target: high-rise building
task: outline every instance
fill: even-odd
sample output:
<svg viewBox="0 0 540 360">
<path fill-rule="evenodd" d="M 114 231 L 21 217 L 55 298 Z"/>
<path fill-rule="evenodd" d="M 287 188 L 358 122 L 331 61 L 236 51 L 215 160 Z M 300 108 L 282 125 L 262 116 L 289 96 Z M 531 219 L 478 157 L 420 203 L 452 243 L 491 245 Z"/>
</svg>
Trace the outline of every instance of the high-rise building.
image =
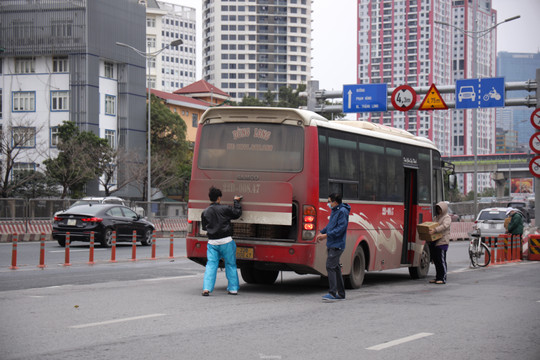
<svg viewBox="0 0 540 360">
<path fill-rule="evenodd" d="M 496 11 L 491 8 L 491 0 L 452 0 L 452 24 L 455 28 L 445 27 L 445 30 L 451 33 L 453 83 L 460 79 L 496 77 L 496 29 L 490 30 L 497 22 Z M 476 139 L 477 154 L 495 154 L 496 135 L 495 108 L 481 108 L 476 110 L 458 110 L 452 111 L 451 143 L 452 155 L 474 155 L 474 112 L 476 111 L 476 122 L 477 126 Z M 461 188 L 467 193 L 473 189 L 474 176 L 470 173 L 457 178 Z M 480 192 L 487 187 L 494 187 L 488 174 L 478 173 L 477 189 Z"/>
<path fill-rule="evenodd" d="M 390 87 L 396 87 L 405 84 L 412 86 L 424 86 L 450 84 L 452 79 L 451 66 L 449 61 L 451 52 L 450 33 L 442 27 L 433 25 L 434 20 L 451 23 L 451 0 L 422 1 L 418 0 L 389 1 L 385 0 L 358 0 L 359 17 L 358 22 L 358 83 L 386 83 Z M 361 113 L 357 118 L 404 129 L 415 135 L 422 136 L 432 139 L 444 155 L 450 155 L 450 111 L 415 111 L 403 112 L 396 111 L 381 113 Z"/>
<path fill-rule="evenodd" d="M 497 58 L 497 76 L 505 77 L 505 82 L 511 82 L 524 81 L 536 78 L 536 69 L 540 68 L 540 52 L 534 53 L 521 53 L 499 52 Z M 534 128 L 530 122 L 530 116 L 533 109 L 523 106 L 518 107 L 504 108 L 512 112 L 513 116 L 513 129 L 517 131 L 518 135 L 518 144 L 528 148 L 530 138 L 534 132 Z M 520 91 L 512 91 L 507 93 L 508 98 L 525 98 L 531 94 L 524 90 Z M 498 111 L 497 116 L 497 126 L 501 127 L 500 122 L 504 121 L 504 117 L 500 117 Z"/>
<path fill-rule="evenodd" d="M 518 144 L 517 139 L 518 136 L 516 131 L 512 130 L 504 130 L 500 128 L 497 128 L 496 135 L 496 146 L 495 153 L 499 154 L 503 153 L 504 154 L 517 152 L 518 148 Z"/>
<path fill-rule="evenodd" d="M 310 80 L 311 68 L 311 0 L 267 0 L 263 1 L 249 0 L 203 0 L 203 79 L 227 92 L 233 100 L 239 101 L 248 96 L 263 100 L 268 91 L 277 95 L 280 87 L 289 87 L 294 89 Z"/>
<path fill-rule="evenodd" d="M 150 74 L 150 88 L 156 89 L 167 92 L 172 92 L 194 82 L 196 78 L 196 12 L 194 8 L 155 0 L 147 0 L 146 5 L 146 52 L 150 53 L 162 48 L 173 41 L 181 39 L 184 43 L 177 47 L 171 47 L 162 51 L 158 56 L 149 60 Z"/>
<path fill-rule="evenodd" d="M 474 32 L 475 21 L 478 30 L 488 29 L 496 24 L 496 12 L 491 10 L 491 0 L 401 0 L 397 1 L 379 0 L 358 0 L 359 17 L 358 24 L 358 83 L 386 83 L 390 88 L 406 84 L 411 86 L 452 85 L 457 79 L 495 76 L 495 32 L 488 32 L 482 36 L 477 36 L 476 42 L 464 32 Z M 420 111 L 373 113 L 360 113 L 358 118 L 404 129 L 415 135 L 430 138 L 444 155 L 473 154 L 472 135 L 472 110 L 443 110 L 439 111 Z M 478 154 L 493 153 L 495 146 L 495 133 L 494 110 L 478 110 Z M 465 192 L 472 190 L 472 176 L 460 178 L 461 185 Z M 480 176 L 479 187 L 490 186 L 488 177 Z M 453 100 L 452 96 L 443 94 L 443 98 Z"/>
<path fill-rule="evenodd" d="M 119 147 L 134 154 L 143 160 L 146 155 L 146 135 L 145 102 L 140 99 L 145 97 L 145 63 L 143 58 L 131 51 L 117 46 L 116 42 L 128 43 L 138 48 L 144 49 L 145 30 L 144 26 L 145 8 L 136 0 L 43 0 L 37 1 L 15 0 L 1 0 L 0 5 L 0 44 L 4 51 L 0 53 L 1 67 L 1 101 L 0 123 L 3 135 L 15 138 L 24 132 L 33 134 L 21 148 L 12 173 L 21 170 L 37 170 L 44 159 L 57 157 L 58 127 L 65 121 L 73 121 L 81 131 L 89 131 L 105 139 L 115 148 Z M 98 195 L 102 189 L 97 180 L 87 184 L 87 194 Z M 142 195 L 136 189 L 126 187 L 119 195 L 134 197 Z M 123 167 L 119 167 L 117 178 L 122 180 L 128 171 Z"/>
</svg>

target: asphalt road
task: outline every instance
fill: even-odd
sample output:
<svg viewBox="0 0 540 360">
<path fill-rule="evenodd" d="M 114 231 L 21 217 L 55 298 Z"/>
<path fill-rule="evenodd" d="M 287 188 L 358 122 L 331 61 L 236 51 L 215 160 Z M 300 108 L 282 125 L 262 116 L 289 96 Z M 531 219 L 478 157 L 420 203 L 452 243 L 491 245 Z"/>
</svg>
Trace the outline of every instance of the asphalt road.
<svg viewBox="0 0 540 360">
<path fill-rule="evenodd" d="M 447 285 L 428 284 L 427 279 L 411 280 L 406 269 L 367 274 L 363 288 L 347 291 L 347 300 L 334 303 L 320 301 L 327 288 L 318 277 L 284 273 L 274 286 L 242 285 L 238 296 L 227 295 L 224 272 L 219 272 L 216 289 L 210 297 L 200 297 L 204 268 L 187 260 L 180 249 L 173 260 L 166 254 L 156 260 L 122 261 L 113 264 L 106 260 L 88 266 L 84 257 L 69 266 L 54 264 L 40 270 L 32 263 L 11 271 L 4 261 L 4 245 L 0 248 L 0 359 L 216 359 L 434 359 L 514 359 L 537 360 L 540 349 L 538 332 L 540 317 L 540 262 L 524 262 L 473 269 L 468 268 L 467 243 L 452 243 L 449 252 L 449 276 Z"/>
</svg>

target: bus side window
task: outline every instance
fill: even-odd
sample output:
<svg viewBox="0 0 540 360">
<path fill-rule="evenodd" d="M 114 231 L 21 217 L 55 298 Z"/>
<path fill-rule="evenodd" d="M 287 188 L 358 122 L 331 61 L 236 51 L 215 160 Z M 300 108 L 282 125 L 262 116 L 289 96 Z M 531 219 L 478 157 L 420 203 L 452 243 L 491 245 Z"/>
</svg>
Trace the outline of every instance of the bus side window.
<svg viewBox="0 0 540 360">
<path fill-rule="evenodd" d="M 328 158 L 328 154 L 327 137 L 324 135 L 319 135 L 319 197 L 324 198 L 330 193 L 328 188 L 329 184 L 329 175 Z M 320 129 L 318 130 L 321 132 L 324 130 Z"/>
</svg>

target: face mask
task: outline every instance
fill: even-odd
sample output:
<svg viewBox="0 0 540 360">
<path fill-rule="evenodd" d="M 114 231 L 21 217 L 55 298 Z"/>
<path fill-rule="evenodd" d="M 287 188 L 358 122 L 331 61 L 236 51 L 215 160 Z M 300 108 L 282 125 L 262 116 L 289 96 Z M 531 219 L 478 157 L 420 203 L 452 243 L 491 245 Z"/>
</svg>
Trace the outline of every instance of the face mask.
<svg viewBox="0 0 540 360">
<path fill-rule="evenodd" d="M 328 206 L 331 210 L 332 208 L 332 206 L 330 202 L 326 204 L 328 205 Z"/>
</svg>

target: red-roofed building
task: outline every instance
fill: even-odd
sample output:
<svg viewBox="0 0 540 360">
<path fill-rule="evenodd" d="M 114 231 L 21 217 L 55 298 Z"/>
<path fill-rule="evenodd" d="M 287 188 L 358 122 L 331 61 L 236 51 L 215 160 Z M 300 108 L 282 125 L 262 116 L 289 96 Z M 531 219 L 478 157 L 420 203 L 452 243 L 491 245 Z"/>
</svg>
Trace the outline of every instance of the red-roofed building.
<svg viewBox="0 0 540 360">
<path fill-rule="evenodd" d="M 205 110 L 212 106 L 219 105 L 229 98 L 226 93 L 204 81 L 205 84 L 199 84 L 201 81 L 195 83 L 178 90 L 173 93 L 169 93 L 153 89 L 151 91 L 152 94 L 163 100 L 164 104 L 168 107 L 170 111 L 176 113 L 183 119 L 187 126 L 186 141 L 195 142 L 198 122 Z M 189 92 L 182 93 L 186 88 Z M 205 96 L 210 93 L 210 98 Z M 197 84 L 197 86 L 192 86 Z"/>
<path fill-rule="evenodd" d="M 214 105 L 221 104 L 227 100 L 231 99 L 230 95 L 228 94 L 204 80 L 200 80 L 198 81 L 175 91 L 174 90 L 174 94 L 187 96 L 192 98 L 201 100 Z"/>
</svg>

